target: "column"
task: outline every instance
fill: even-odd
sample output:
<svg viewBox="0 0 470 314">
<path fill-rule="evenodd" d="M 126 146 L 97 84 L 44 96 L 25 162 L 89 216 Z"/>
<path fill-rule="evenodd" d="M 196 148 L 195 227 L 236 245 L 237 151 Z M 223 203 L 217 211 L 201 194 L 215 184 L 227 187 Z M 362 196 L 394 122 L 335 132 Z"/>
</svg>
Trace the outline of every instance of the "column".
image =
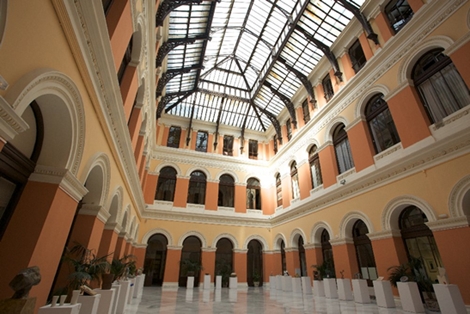
<svg viewBox="0 0 470 314">
<path fill-rule="evenodd" d="M 155 199 L 156 190 L 158 181 L 158 175 L 157 173 L 149 172 L 146 179 L 143 191 L 144 195 L 144 199 L 146 204 L 153 204 Z"/>
<path fill-rule="evenodd" d="M 382 46 L 390 39 L 394 36 L 394 32 L 390 26 L 389 20 L 388 19 L 383 12 L 379 12 L 375 18 L 375 24 L 377 27 L 379 31 L 379 42 L 382 36 L 382 43 L 381 41 Z"/>
<path fill-rule="evenodd" d="M 310 197 L 310 191 L 312 188 L 311 176 L 310 171 L 310 166 L 308 160 L 309 159 L 302 159 L 300 162 L 299 160 L 298 169 L 299 186 L 300 190 L 300 199 L 304 199 L 308 197 Z M 305 157 L 308 158 L 308 155 L 306 151 L 305 153 Z"/>
<path fill-rule="evenodd" d="M 146 252 L 147 244 L 141 244 L 135 243 L 134 242 L 133 247 L 134 248 L 132 254 L 135 256 L 136 260 L 136 265 L 137 269 L 145 267 L 144 266 Z"/>
<path fill-rule="evenodd" d="M 408 85 L 390 99 L 386 99 L 390 111 L 401 140 L 403 148 L 410 146 L 431 135 L 429 128 L 430 123 L 424 108 L 414 88 Z"/>
<path fill-rule="evenodd" d="M 319 149 L 319 156 L 321 167 L 323 183 L 323 187 L 326 188 L 337 183 L 338 170 L 337 166 L 336 157 L 333 144 L 330 140 L 323 145 Z"/>
<path fill-rule="evenodd" d="M 201 257 L 203 269 L 202 273 L 200 277 L 200 282 L 203 283 L 204 281 L 204 274 L 209 274 L 211 277 L 211 281 L 215 283 L 215 264 L 216 252 L 216 248 L 202 248 L 202 259 Z M 199 286 L 202 287 L 202 284 Z"/>
<path fill-rule="evenodd" d="M 67 170 L 41 166 L 36 166 L 36 172 L 31 175 L 29 180 L 26 184 L 0 243 L 0 267 L 2 271 L 0 278 L 0 299 L 11 298 L 12 291 L 8 284 L 21 269 L 31 266 L 38 266 L 41 271 L 41 282 L 32 288 L 29 296 L 37 298 L 35 313 L 41 305 L 45 304 L 55 276 L 79 201 L 88 192 L 79 181 Z"/>
<path fill-rule="evenodd" d="M 164 280 L 163 287 L 177 287 L 178 285 L 181 254 L 182 246 L 172 246 L 168 245 L 167 248 L 166 264 L 165 265 Z"/>
<path fill-rule="evenodd" d="M 206 211 L 207 210 L 217 210 L 218 208 L 218 198 L 219 180 L 213 180 L 207 179 L 206 184 L 205 206 Z"/>
<path fill-rule="evenodd" d="M 289 274 L 289 275 L 294 276 L 296 273 L 296 269 L 300 271 L 300 262 L 299 257 L 298 248 L 294 247 L 289 247 L 291 248 L 285 248 L 286 262 L 286 268 Z"/>
<path fill-rule="evenodd" d="M 313 274 L 314 268 L 313 270 L 312 265 L 318 265 L 323 263 L 323 260 L 321 246 L 318 244 L 304 244 L 305 254 L 307 269 L 307 274 L 313 281 Z"/>
<path fill-rule="evenodd" d="M 187 204 L 187 197 L 189 185 L 189 181 L 190 177 L 188 176 L 177 175 L 177 179 L 176 183 L 175 192 L 174 202 L 173 203 L 174 207 L 179 207 L 186 208 Z"/>
<path fill-rule="evenodd" d="M 119 68 L 133 31 L 130 1 L 114 1 L 111 6 L 106 16 L 106 19 L 108 31 L 114 58 L 114 64 L 117 72 Z"/>
<path fill-rule="evenodd" d="M 345 238 L 343 239 L 339 239 L 329 240 L 332 246 L 335 265 L 336 277 L 340 277 L 339 274 L 340 271 L 344 270 L 344 278 L 354 278 L 354 275 L 359 271 L 354 244 L 352 238 Z"/>
<path fill-rule="evenodd" d="M 449 56 L 452 60 L 452 61 L 456 68 L 468 87 L 470 86 L 470 64 L 468 61 L 468 56 L 470 53 L 470 41 L 463 45 L 457 50 L 449 54 Z"/>
<path fill-rule="evenodd" d="M 352 154 L 356 171 L 356 173 L 374 164 L 374 159 L 375 151 L 371 139 L 370 133 L 366 121 L 359 120 L 353 125 L 346 130 L 350 144 Z"/>
<path fill-rule="evenodd" d="M 129 131 L 133 149 L 136 150 L 137 143 L 137 139 L 141 128 L 142 122 L 141 108 L 141 104 L 135 104 L 134 108 L 132 110 L 129 121 L 128 126 Z"/>
<path fill-rule="evenodd" d="M 121 227 L 116 223 L 107 223 L 104 228 L 100 244 L 98 251 L 98 256 L 109 255 L 108 261 L 112 261 L 117 242 Z"/>
<path fill-rule="evenodd" d="M 246 213 L 247 208 L 246 203 L 246 183 L 242 183 L 236 182 L 235 185 L 235 195 L 234 202 L 235 212 L 240 213 Z M 262 200 L 262 207 L 263 205 L 263 198 Z"/>
<path fill-rule="evenodd" d="M 263 256 L 263 278 L 266 283 L 269 279 L 269 276 L 272 276 L 281 275 L 282 271 L 281 258 L 281 254 L 280 250 L 265 250 Z"/>
<path fill-rule="evenodd" d="M 240 285 L 247 286 L 247 254 L 248 250 L 246 249 L 234 249 L 233 252 L 233 257 L 234 263 L 233 267 L 237 276 L 238 282 L 239 287 Z"/>
<path fill-rule="evenodd" d="M 123 101 L 124 111 L 126 121 L 129 121 L 131 114 L 134 102 L 137 94 L 138 86 L 137 68 L 129 63 L 126 68 L 123 76 L 121 81 L 120 88 L 122 100 Z M 132 48 L 137 49 L 136 46 Z"/>
<path fill-rule="evenodd" d="M 282 205 L 284 209 L 289 207 L 291 205 L 292 195 L 292 185 L 290 173 L 290 170 L 287 170 L 287 172 L 282 171 L 281 174 L 281 178 L 282 198 Z M 284 167 L 282 170 L 286 170 Z"/>
<path fill-rule="evenodd" d="M 127 232 L 123 231 L 121 231 L 117 239 L 116 246 L 114 251 L 114 255 L 113 255 L 115 259 L 121 259 L 125 254 L 125 249 L 127 237 Z"/>
</svg>

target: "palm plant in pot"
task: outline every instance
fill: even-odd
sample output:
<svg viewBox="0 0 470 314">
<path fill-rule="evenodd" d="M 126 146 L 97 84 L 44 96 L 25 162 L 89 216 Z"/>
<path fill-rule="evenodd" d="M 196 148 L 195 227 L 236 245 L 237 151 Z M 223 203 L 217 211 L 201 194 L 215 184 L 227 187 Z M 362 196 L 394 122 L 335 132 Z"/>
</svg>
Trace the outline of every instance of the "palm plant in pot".
<svg viewBox="0 0 470 314">
<path fill-rule="evenodd" d="M 192 288 L 194 284 L 194 277 L 198 277 L 198 275 L 203 268 L 199 260 L 193 260 L 189 258 L 187 258 L 180 261 L 180 265 L 182 269 L 183 276 L 187 276 L 186 285 L 187 288 Z M 189 283 L 192 282 L 192 284 Z"/>
<path fill-rule="evenodd" d="M 333 261 L 330 259 L 325 259 L 323 263 L 319 265 L 312 265 L 311 267 L 315 269 L 314 274 L 314 280 L 322 280 L 325 278 L 334 278 L 335 276 L 335 271 Z"/>
<path fill-rule="evenodd" d="M 232 273 L 232 267 L 230 263 L 224 259 L 222 259 L 216 263 L 216 274 L 221 276 L 222 280 L 222 287 L 228 287 L 230 274 Z"/>
<path fill-rule="evenodd" d="M 118 281 L 129 278 L 134 276 L 136 272 L 136 260 L 134 255 L 126 255 L 119 259 L 116 259 L 116 258 L 112 260 L 110 270 L 110 274 L 114 275 L 114 280 Z"/>
<path fill-rule="evenodd" d="M 257 287 L 259 287 L 261 278 L 261 275 L 259 271 L 254 271 L 252 277 L 254 286 Z"/>
</svg>

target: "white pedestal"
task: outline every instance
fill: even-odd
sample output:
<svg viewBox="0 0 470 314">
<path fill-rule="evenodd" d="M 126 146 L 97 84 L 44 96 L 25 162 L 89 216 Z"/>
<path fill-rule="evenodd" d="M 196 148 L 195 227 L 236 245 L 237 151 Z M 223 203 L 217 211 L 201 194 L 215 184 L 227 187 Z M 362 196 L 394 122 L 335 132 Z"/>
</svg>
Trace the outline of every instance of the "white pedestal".
<svg viewBox="0 0 470 314">
<path fill-rule="evenodd" d="M 101 297 L 100 293 L 93 296 L 80 295 L 78 298 L 78 303 L 81 303 L 82 305 L 80 309 L 80 314 L 95 314 L 97 313 Z"/>
<path fill-rule="evenodd" d="M 364 279 L 353 279 L 352 282 L 353 292 L 354 298 L 354 302 L 364 304 L 371 303 L 367 281 Z"/>
<path fill-rule="evenodd" d="M 132 300 L 134 294 L 135 288 L 135 284 L 136 280 L 137 279 L 133 278 L 129 280 L 130 284 L 129 293 L 127 301 L 128 304 L 130 304 Z"/>
<path fill-rule="evenodd" d="M 324 297 L 325 295 L 324 285 L 323 281 L 317 280 L 312 281 L 314 282 L 313 286 L 314 296 L 320 297 Z"/>
<path fill-rule="evenodd" d="M 112 284 L 112 288 L 115 289 L 114 303 L 112 309 L 111 314 L 116 314 L 117 312 L 117 308 L 120 297 L 121 287 L 121 285 L 116 283 L 114 284 Z"/>
<path fill-rule="evenodd" d="M 143 287 L 145 279 L 145 274 L 143 274 L 135 277 L 135 286 L 134 290 L 133 297 L 136 298 L 142 295 Z"/>
<path fill-rule="evenodd" d="M 292 277 L 288 276 L 282 276 L 282 290 L 287 292 L 291 292 L 292 290 Z"/>
<path fill-rule="evenodd" d="M 421 299 L 419 290 L 416 282 L 398 282 L 397 285 L 400 298 L 402 305 L 403 310 L 407 312 L 420 313 L 424 313 L 424 307 Z"/>
<path fill-rule="evenodd" d="M 205 274 L 204 276 L 203 289 L 206 290 L 210 289 L 211 280 L 211 276 L 209 274 Z"/>
<path fill-rule="evenodd" d="M 54 307 L 49 306 L 51 305 L 42 306 L 44 307 L 39 308 L 38 314 L 79 314 L 81 306 L 81 305 L 82 304 L 78 303 L 73 305 L 69 304 L 65 304 L 61 306 L 60 307 L 58 304 Z"/>
<path fill-rule="evenodd" d="M 195 277 L 191 276 L 189 276 L 187 277 L 187 281 L 186 288 L 189 289 L 193 289 L 194 287 L 194 283 Z"/>
<path fill-rule="evenodd" d="M 458 314 L 467 314 L 466 308 L 458 286 L 453 284 L 446 285 L 440 284 L 433 284 L 433 286 L 439 305 L 441 313 Z"/>
<path fill-rule="evenodd" d="M 377 304 L 380 307 L 389 308 L 393 308 L 396 306 L 395 303 L 391 286 L 391 283 L 388 281 L 384 281 L 374 280 L 373 283 Z"/>
<path fill-rule="evenodd" d="M 336 279 L 334 278 L 326 278 L 322 281 L 324 282 L 324 286 L 325 294 L 326 298 L 333 299 L 337 299 L 338 297 L 337 289 L 336 284 Z"/>
<path fill-rule="evenodd" d="M 275 282 L 275 277 L 273 276 L 269 276 L 269 286 L 270 290 L 274 290 L 277 288 L 273 285 L 275 285 L 274 280 Z"/>
<path fill-rule="evenodd" d="M 275 278 L 275 282 L 276 290 L 282 291 L 282 277 L 284 276 L 278 275 Z"/>
<path fill-rule="evenodd" d="M 299 277 L 292 277 L 291 283 L 292 287 L 293 294 L 294 293 L 296 293 L 301 294 L 302 292 L 301 278 Z"/>
<path fill-rule="evenodd" d="M 350 279 L 337 279 L 338 295 L 339 300 L 349 301 L 354 299 L 353 296 L 351 287 L 351 283 Z"/>
<path fill-rule="evenodd" d="M 229 289 L 237 289 L 238 287 L 238 282 L 237 277 L 229 277 Z"/>
<path fill-rule="evenodd" d="M 117 301 L 116 312 L 116 314 L 122 314 L 124 313 L 128 298 L 129 297 L 130 283 L 128 280 L 123 280 L 121 281 L 120 282 L 120 292 L 119 297 Z"/>
<path fill-rule="evenodd" d="M 306 276 L 302 277 L 301 276 L 302 290 L 302 291 L 304 295 L 308 295 L 312 294 L 312 288 L 311 284 L 310 277 Z"/>
<path fill-rule="evenodd" d="M 108 290 L 96 289 L 94 289 L 97 293 L 101 295 L 101 299 L 100 300 L 98 309 L 97 314 L 113 314 L 112 312 L 113 308 L 116 290 L 116 289 L 112 288 Z"/>
<path fill-rule="evenodd" d="M 221 275 L 217 275 L 216 277 L 215 286 L 216 289 L 221 289 L 222 287 L 222 277 Z"/>
</svg>

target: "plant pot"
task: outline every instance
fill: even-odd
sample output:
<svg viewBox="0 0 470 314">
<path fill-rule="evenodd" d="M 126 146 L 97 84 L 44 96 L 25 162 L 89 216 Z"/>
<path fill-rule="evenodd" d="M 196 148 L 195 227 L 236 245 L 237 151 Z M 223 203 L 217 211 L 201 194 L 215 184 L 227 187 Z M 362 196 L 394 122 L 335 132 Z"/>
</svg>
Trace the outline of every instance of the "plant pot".
<svg viewBox="0 0 470 314">
<path fill-rule="evenodd" d="M 254 286 L 255 287 L 259 287 L 259 283 L 260 285 L 259 281 L 255 281 L 253 282 Z"/>
<path fill-rule="evenodd" d="M 114 274 L 103 274 L 102 277 L 102 290 L 110 290 L 112 286 L 113 280 L 114 282 Z"/>
</svg>

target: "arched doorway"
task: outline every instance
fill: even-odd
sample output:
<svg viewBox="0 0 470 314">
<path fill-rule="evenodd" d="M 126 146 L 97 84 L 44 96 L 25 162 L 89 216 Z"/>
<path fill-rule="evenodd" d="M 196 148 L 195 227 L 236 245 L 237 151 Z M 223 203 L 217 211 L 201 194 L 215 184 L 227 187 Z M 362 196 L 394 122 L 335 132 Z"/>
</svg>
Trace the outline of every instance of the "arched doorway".
<svg viewBox="0 0 470 314">
<path fill-rule="evenodd" d="M 254 286 L 254 282 L 253 278 L 259 277 L 260 278 L 259 282 L 261 287 L 263 282 L 263 262 L 262 257 L 263 249 L 261 243 L 257 240 L 252 240 L 248 243 L 247 264 L 247 282 L 248 286 Z"/>
<path fill-rule="evenodd" d="M 145 258 L 144 265 L 144 273 L 146 274 L 145 281 L 145 286 L 162 286 L 164 274 L 166 259 L 168 241 L 166 237 L 162 234 L 153 234 L 149 239 L 147 245 Z"/>
<path fill-rule="evenodd" d="M 321 234 L 321 244 L 323 263 L 325 267 L 323 268 L 326 270 L 325 274 L 321 274 L 324 275 L 332 277 L 335 277 L 335 270 L 333 253 L 332 246 L 330 242 L 330 237 L 329 232 L 325 229 L 324 228 Z"/>
<path fill-rule="evenodd" d="M 179 287 L 186 287 L 187 279 L 187 275 L 181 266 L 181 262 L 185 260 L 189 260 L 189 261 L 201 264 L 201 247 L 202 245 L 200 240 L 195 236 L 188 236 L 183 242 L 183 247 L 181 252 L 181 256 L 179 276 Z M 199 282 L 200 272 L 196 272 L 194 275 L 194 286 L 197 287 L 199 286 Z"/>
<path fill-rule="evenodd" d="M 441 258 L 432 232 L 425 223 L 428 221 L 426 216 L 417 206 L 408 206 L 400 215 L 399 224 L 407 255 L 410 262 L 420 261 L 417 263 L 411 263 L 417 267 L 414 271 L 419 273 L 419 275 L 424 276 L 432 282 L 437 281 L 438 267 L 443 267 Z"/>
<path fill-rule="evenodd" d="M 222 275 L 222 286 L 224 287 L 228 286 L 229 277 L 232 272 L 233 268 L 233 244 L 228 238 L 222 238 L 217 242 L 216 247 L 215 274 L 213 275 Z"/>
<path fill-rule="evenodd" d="M 371 242 L 367 235 L 369 231 L 365 224 L 362 220 L 358 220 L 354 223 L 352 232 L 353 234 L 353 238 L 359 270 L 361 274 L 363 279 L 366 279 L 369 286 L 372 286 L 372 280 L 377 279 L 377 271 L 372 247 Z"/>
<path fill-rule="evenodd" d="M 282 239 L 280 244 L 281 262 L 281 268 L 282 272 L 281 275 L 283 275 L 287 269 L 286 264 L 286 259 L 285 244 L 283 240 Z"/>
<path fill-rule="evenodd" d="M 298 239 L 298 249 L 300 265 L 300 275 L 303 276 L 307 276 L 306 261 L 305 255 L 304 242 L 302 236 L 299 236 Z"/>
</svg>

